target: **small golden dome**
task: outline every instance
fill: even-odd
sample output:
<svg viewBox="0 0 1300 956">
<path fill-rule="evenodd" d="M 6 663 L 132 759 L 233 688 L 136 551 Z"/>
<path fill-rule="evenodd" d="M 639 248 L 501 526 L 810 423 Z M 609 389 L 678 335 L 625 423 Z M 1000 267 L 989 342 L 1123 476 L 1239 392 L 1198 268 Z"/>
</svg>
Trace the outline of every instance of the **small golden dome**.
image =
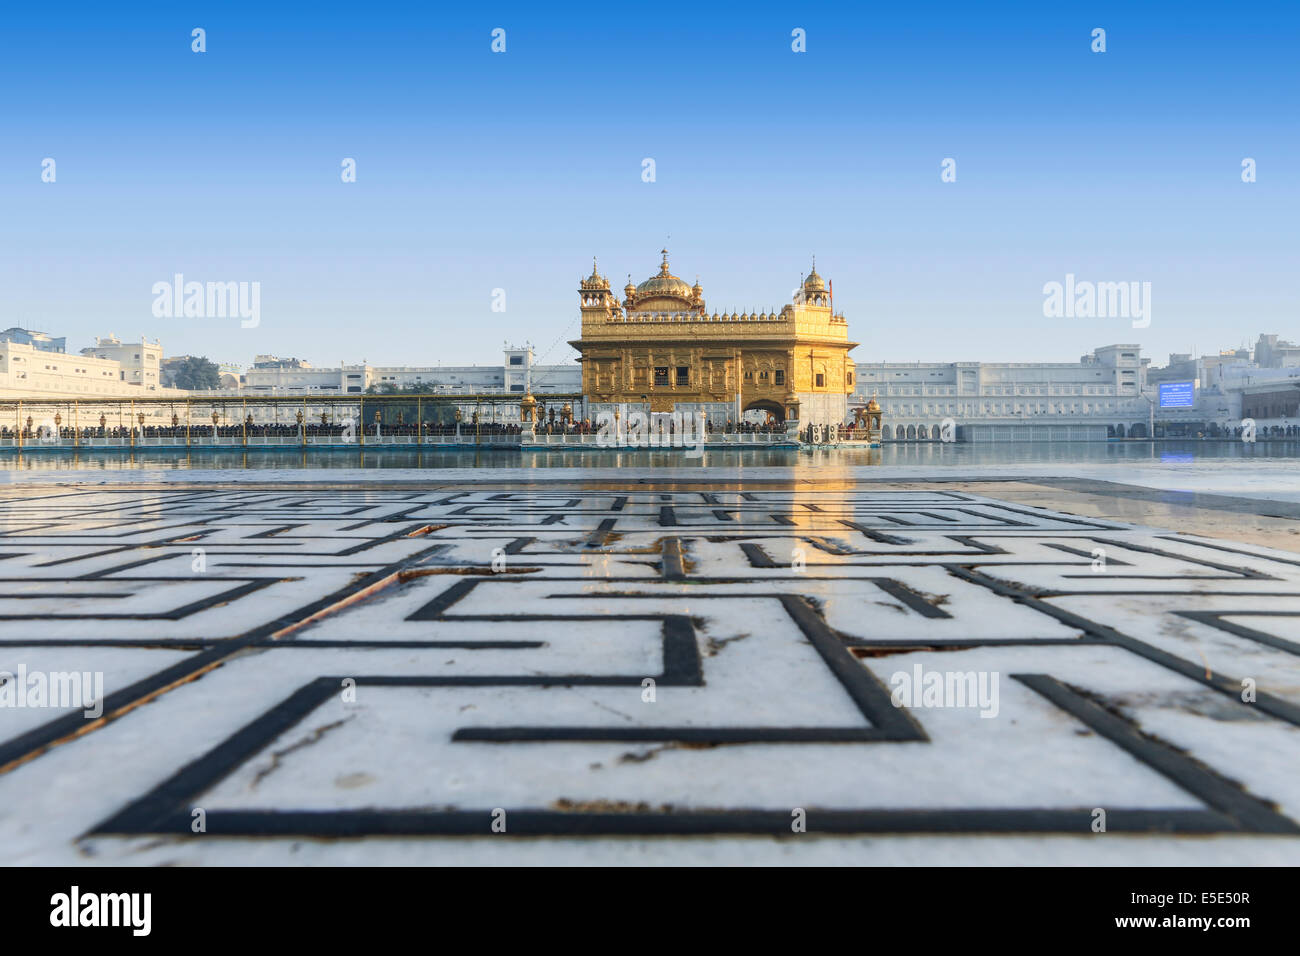
<svg viewBox="0 0 1300 956">
<path fill-rule="evenodd" d="M 607 279 L 599 275 L 596 263 L 596 259 L 593 256 L 593 270 L 591 275 L 581 281 L 581 288 L 585 290 L 609 290 L 609 283 Z"/>
<path fill-rule="evenodd" d="M 866 409 L 869 412 L 879 412 L 881 408 L 874 394 L 867 404 Z"/>
</svg>

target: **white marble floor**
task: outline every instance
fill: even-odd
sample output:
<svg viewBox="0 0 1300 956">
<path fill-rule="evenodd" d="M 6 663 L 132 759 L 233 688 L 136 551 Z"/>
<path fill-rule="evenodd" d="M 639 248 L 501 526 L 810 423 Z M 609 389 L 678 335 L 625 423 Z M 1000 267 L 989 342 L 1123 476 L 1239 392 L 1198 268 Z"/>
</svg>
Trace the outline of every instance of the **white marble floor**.
<svg viewBox="0 0 1300 956">
<path fill-rule="evenodd" d="M 468 484 L 431 489 L 292 489 L 173 483 L 162 490 L 21 485 L 0 496 L 0 715 L 0 842 L 7 863 L 720 863 L 1295 863 L 1300 845 L 1300 560 L 1295 554 L 1013 505 L 943 485 L 927 491 L 639 490 L 633 485 L 490 491 Z M 74 672 L 103 687 L 100 702 L 58 696 Z"/>
</svg>

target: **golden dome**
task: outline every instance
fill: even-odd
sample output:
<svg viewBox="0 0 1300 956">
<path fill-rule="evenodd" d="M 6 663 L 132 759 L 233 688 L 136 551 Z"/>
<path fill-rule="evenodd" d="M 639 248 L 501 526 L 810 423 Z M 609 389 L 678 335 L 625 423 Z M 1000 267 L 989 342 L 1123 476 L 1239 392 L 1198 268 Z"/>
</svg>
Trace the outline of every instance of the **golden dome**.
<svg viewBox="0 0 1300 956">
<path fill-rule="evenodd" d="M 677 298 L 688 301 L 692 295 L 692 288 L 683 280 L 671 274 L 669 267 L 667 250 L 662 250 L 663 260 L 659 273 L 639 284 L 635 289 L 637 301 L 657 297 Z"/>
<path fill-rule="evenodd" d="M 871 412 L 879 412 L 881 408 L 874 394 L 867 404 L 866 411 Z"/>
<path fill-rule="evenodd" d="M 814 263 L 813 271 L 808 275 L 803 284 L 803 289 L 807 292 L 824 292 L 827 288 L 821 276 L 816 272 Z"/>
</svg>

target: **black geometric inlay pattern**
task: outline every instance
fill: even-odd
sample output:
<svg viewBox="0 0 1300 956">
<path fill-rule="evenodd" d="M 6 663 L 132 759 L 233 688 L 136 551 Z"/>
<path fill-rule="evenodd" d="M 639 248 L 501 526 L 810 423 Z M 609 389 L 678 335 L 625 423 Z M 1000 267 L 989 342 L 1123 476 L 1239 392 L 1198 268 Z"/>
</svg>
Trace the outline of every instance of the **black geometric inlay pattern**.
<svg viewBox="0 0 1300 956">
<path fill-rule="evenodd" d="M 106 689 L 102 718 L 63 711 L 0 740 L 0 774 L 22 774 L 63 746 L 90 749 L 111 728 L 163 713 L 202 744 L 163 774 L 115 767 L 139 783 L 135 798 L 106 807 L 89 835 L 193 834 L 193 809 L 205 808 L 207 837 L 484 835 L 503 806 L 513 836 L 788 834 L 794 805 L 811 833 L 1090 833 L 1100 807 L 1109 832 L 1298 834 L 1292 782 L 1270 783 L 1196 738 L 1221 726 L 1249 729 L 1265 747 L 1294 738 L 1300 719 L 1296 656 L 1300 640 L 1300 562 L 1284 553 L 1062 514 L 955 491 L 678 490 L 668 489 L 401 490 L 169 488 L 161 491 L 11 489 L 0 504 L 0 645 L 6 660 L 38 668 L 42 654 L 71 651 L 143 666 L 142 675 Z M 335 735 L 368 734 L 377 750 L 390 745 L 383 727 L 430 728 L 396 775 L 348 805 L 345 796 L 295 802 L 294 776 L 336 760 L 325 744 L 294 744 L 322 716 Z M 893 700 L 889 675 L 913 669 L 1000 674 L 1002 703 L 990 720 Z M 255 686 L 253 719 L 212 733 L 184 723 L 234 686 Z M 440 767 L 490 766 L 512 798 L 493 799 L 492 774 L 443 793 L 454 772 Z M 355 686 L 366 720 L 331 721 L 344 686 Z M 1039 769 L 1064 750 L 1078 755 L 1077 779 L 1064 782 Z M 790 766 L 813 799 L 787 806 L 777 795 Z M 984 767 L 1017 774 L 1003 803 L 993 782 L 970 781 Z M 443 796 L 412 804 L 397 796 L 410 778 Z M 649 683 L 660 697 L 640 710 L 629 706 Z M 677 760 L 671 786 L 653 768 Z M 276 679 L 237 683 L 254 671 Z"/>
</svg>

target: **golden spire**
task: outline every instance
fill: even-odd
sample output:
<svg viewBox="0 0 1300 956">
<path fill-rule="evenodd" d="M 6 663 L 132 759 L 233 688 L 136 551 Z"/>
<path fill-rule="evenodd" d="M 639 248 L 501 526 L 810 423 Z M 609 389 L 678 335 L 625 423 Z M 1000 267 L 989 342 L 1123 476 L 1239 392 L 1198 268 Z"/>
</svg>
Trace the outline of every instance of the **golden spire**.
<svg viewBox="0 0 1300 956">
<path fill-rule="evenodd" d="M 669 276 L 670 274 L 668 258 L 668 252 L 665 247 L 661 252 L 663 259 L 661 267 L 660 275 L 665 276 Z"/>
</svg>

